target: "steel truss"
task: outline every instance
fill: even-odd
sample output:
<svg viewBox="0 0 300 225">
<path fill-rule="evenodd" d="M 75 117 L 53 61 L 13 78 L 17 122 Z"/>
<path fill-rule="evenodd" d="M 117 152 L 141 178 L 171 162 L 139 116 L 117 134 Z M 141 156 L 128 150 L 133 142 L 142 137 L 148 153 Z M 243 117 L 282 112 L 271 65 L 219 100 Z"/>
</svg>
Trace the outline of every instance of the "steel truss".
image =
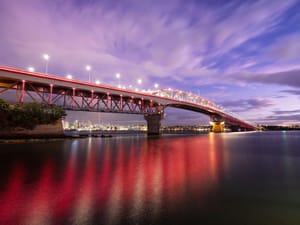
<svg viewBox="0 0 300 225">
<path fill-rule="evenodd" d="M 55 104 L 67 110 L 83 111 L 106 112 L 136 114 L 157 114 L 162 112 L 164 108 L 160 103 L 155 102 L 150 99 L 139 98 L 135 98 L 132 96 L 115 95 L 107 93 L 103 93 L 78 89 L 67 87 L 55 86 L 51 84 L 49 85 L 39 83 L 27 82 L 23 80 L 23 81 L 11 83 L 7 83 L 0 92 L 0 96 L 9 90 L 15 90 L 16 99 L 16 103 L 21 104 L 25 102 L 32 101 L 51 105 Z"/>
</svg>

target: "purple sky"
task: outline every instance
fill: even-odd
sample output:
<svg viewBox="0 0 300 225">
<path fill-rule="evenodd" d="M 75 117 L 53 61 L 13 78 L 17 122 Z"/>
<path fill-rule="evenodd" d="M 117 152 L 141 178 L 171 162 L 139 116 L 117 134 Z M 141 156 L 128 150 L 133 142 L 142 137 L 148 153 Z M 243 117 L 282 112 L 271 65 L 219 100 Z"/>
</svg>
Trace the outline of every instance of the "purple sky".
<svg viewBox="0 0 300 225">
<path fill-rule="evenodd" d="M 25 69 L 32 65 L 37 71 L 45 72 L 45 62 L 42 57 L 43 52 L 50 54 L 49 73 L 61 76 L 71 73 L 75 79 L 88 81 L 88 74 L 84 67 L 88 64 L 92 66 L 91 75 L 93 81 L 99 79 L 103 84 L 118 85 L 115 73 L 121 73 L 120 84 L 137 86 L 137 79 L 144 80 L 140 88 L 153 88 L 154 83 L 159 83 L 160 88 L 174 88 L 194 92 L 212 100 L 229 110 L 238 113 L 242 118 L 255 123 L 281 124 L 288 123 L 300 123 L 300 2 L 296 0 L 231 1 L 215 0 L 200 1 L 192 0 L 106 0 L 102 1 L 84 0 L 53 0 L 49 1 L 37 0 L 0 0 L 0 64 Z M 207 120 L 206 116 L 168 109 L 166 121 L 174 124 L 178 121 L 190 124 Z M 70 114 L 70 120 L 74 117 Z"/>
</svg>

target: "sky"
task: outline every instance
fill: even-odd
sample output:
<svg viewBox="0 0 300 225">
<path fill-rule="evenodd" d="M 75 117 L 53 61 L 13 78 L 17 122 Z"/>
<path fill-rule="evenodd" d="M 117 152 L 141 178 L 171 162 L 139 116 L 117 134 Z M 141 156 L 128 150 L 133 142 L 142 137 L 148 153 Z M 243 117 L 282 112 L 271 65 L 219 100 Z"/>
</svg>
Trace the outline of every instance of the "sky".
<svg viewBox="0 0 300 225">
<path fill-rule="evenodd" d="M 48 1 L 38 0 L 0 0 L 0 64 L 23 69 L 33 66 L 37 72 L 45 72 L 45 60 L 41 57 L 45 53 L 50 55 L 48 70 L 50 74 L 64 77 L 71 73 L 74 79 L 89 81 L 89 77 L 85 67 L 91 65 L 91 81 L 99 80 L 104 84 L 117 86 L 119 81 L 121 85 L 137 87 L 137 79 L 142 79 L 141 89 L 153 88 L 154 83 L 158 83 L 160 88 L 173 88 L 196 93 L 215 102 L 228 110 L 236 113 L 243 119 L 256 124 L 300 124 L 300 0 L 263 0 L 257 1 L 253 0 L 209 0 L 205 1 L 189 0 L 55 0 Z M 208 121 L 207 117 L 196 113 L 167 109 L 165 121 L 171 124 L 181 123 L 192 124 Z M 120 81 L 115 77 L 116 72 L 121 74 Z M 70 121 L 77 116 L 70 113 Z M 132 120 L 142 119 L 129 116 Z"/>
</svg>

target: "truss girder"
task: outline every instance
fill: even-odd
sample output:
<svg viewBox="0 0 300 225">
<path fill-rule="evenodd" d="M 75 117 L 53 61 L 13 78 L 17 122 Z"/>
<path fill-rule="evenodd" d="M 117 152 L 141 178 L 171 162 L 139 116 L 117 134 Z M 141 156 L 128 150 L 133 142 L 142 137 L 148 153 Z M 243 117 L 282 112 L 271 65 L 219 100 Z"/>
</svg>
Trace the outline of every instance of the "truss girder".
<svg viewBox="0 0 300 225">
<path fill-rule="evenodd" d="M 161 112 L 164 107 L 160 104 L 149 99 L 139 98 L 133 98 L 132 96 L 112 95 L 105 93 L 98 93 L 91 91 L 73 89 L 68 87 L 60 87 L 51 85 L 47 86 L 43 84 L 23 81 L 19 81 L 7 86 L 4 90 L 0 90 L 0 94 L 5 92 L 10 89 L 16 89 L 16 101 L 21 104 L 27 101 L 32 101 L 47 104 L 55 104 L 67 110 L 83 111 L 104 112 L 124 113 L 133 114 L 147 114 L 151 113 L 155 114 Z"/>
</svg>

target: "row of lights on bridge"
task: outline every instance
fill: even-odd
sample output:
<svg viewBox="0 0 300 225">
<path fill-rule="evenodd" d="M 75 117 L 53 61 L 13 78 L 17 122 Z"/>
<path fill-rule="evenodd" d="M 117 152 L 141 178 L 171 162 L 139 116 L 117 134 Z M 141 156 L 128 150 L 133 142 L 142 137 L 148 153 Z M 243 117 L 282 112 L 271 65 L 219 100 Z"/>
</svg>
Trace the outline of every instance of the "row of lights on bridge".
<svg viewBox="0 0 300 225">
<path fill-rule="evenodd" d="M 45 61 L 45 74 L 48 74 L 48 65 L 50 57 L 48 54 L 43 54 L 43 58 Z M 85 68 L 88 73 L 88 81 L 91 82 L 91 71 L 92 69 L 90 65 L 86 65 L 86 67 Z M 125 86 L 121 86 L 120 82 L 121 76 L 121 74 L 120 73 L 116 73 L 116 77 L 118 81 L 118 88 L 121 88 L 126 89 L 126 87 Z M 35 71 L 34 67 L 30 67 L 32 66 L 28 67 L 28 71 L 31 72 L 35 72 Z M 66 77 L 68 79 L 73 79 L 73 76 L 71 74 L 67 74 Z M 138 85 L 141 85 L 142 83 L 142 79 L 138 79 L 137 82 Z M 156 84 L 155 82 L 154 87 L 156 90 L 159 86 L 159 84 L 157 83 Z M 95 82 L 97 85 L 101 84 L 100 80 L 96 80 Z M 133 89 L 133 87 L 132 85 L 128 85 L 129 89 Z M 137 91 L 140 89 L 136 88 L 134 89 Z"/>
</svg>

